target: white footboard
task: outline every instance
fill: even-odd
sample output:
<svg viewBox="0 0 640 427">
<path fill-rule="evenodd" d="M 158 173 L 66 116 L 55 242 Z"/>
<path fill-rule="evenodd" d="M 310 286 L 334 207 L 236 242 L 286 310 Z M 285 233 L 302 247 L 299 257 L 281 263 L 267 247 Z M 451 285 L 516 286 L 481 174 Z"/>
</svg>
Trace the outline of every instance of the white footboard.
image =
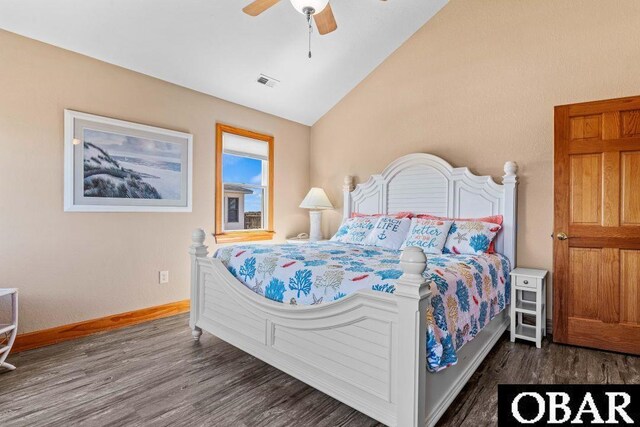
<svg viewBox="0 0 640 427">
<path fill-rule="evenodd" d="M 396 294 L 390 294 L 368 290 L 359 291 L 335 302 L 312 306 L 292 306 L 268 300 L 248 289 L 229 273 L 220 260 L 208 257 L 202 230 L 195 230 L 190 253 L 192 257 L 191 324 L 195 340 L 205 330 L 360 411 L 388 425 L 412 426 L 425 425 L 426 331 L 426 309 L 429 302 L 429 285 L 421 276 L 426 266 L 426 257 L 419 248 L 407 248 L 400 259 L 404 274 L 396 284 Z"/>
</svg>

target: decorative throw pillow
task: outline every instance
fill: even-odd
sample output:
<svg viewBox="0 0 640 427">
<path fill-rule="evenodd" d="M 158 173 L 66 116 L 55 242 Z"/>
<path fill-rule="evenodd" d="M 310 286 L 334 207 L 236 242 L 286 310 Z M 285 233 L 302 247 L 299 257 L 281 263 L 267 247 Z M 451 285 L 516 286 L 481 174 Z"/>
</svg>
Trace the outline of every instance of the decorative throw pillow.
<svg viewBox="0 0 640 427">
<path fill-rule="evenodd" d="M 449 230 L 452 225 L 453 221 L 443 220 L 435 220 L 419 218 L 412 218 L 408 235 L 400 249 L 410 246 L 420 247 L 427 254 L 441 254 L 446 241 Z"/>
<path fill-rule="evenodd" d="M 450 229 L 444 248 L 443 253 L 466 254 L 478 254 L 487 252 L 491 244 L 501 227 L 501 226 L 494 223 L 478 221 L 468 221 L 456 220 Z"/>
<path fill-rule="evenodd" d="M 446 220 L 459 221 L 476 221 L 493 223 L 502 226 L 503 222 L 503 215 L 494 215 L 485 217 L 475 218 L 449 218 L 436 216 L 428 214 L 418 214 L 415 216 L 419 218 L 434 219 Z M 489 248 L 486 252 L 491 254 L 495 252 L 495 241 L 492 241 Z"/>
<path fill-rule="evenodd" d="M 345 220 L 334 236 L 329 240 L 345 243 L 364 244 L 365 240 L 378 220 L 376 217 L 367 216 L 365 217 L 350 218 Z"/>
<path fill-rule="evenodd" d="M 381 216 L 378 220 L 372 231 L 365 240 L 365 244 L 375 246 L 398 250 L 405 240 L 411 224 L 411 220 L 407 218 L 398 219 L 398 218 L 390 216 Z"/>
<path fill-rule="evenodd" d="M 351 214 L 351 218 L 362 217 L 367 217 L 369 216 L 378 218 L 381 217 L 386 216 L 393 217 L 399 219 L 406 218 L 410 218 L 414 215 L 413 214 L 412 212 L 400 212 L 393 214 L 363 214 L 355 212 Z"/>
</svg>

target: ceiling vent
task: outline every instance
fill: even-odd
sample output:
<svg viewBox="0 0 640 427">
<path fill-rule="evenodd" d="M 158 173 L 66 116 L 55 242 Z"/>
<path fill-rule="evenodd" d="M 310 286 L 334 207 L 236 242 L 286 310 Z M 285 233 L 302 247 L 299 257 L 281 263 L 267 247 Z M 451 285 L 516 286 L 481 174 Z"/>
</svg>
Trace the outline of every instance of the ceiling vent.
<svg viewBox="0 0 640 427">
<path fill-rule="evenodd" d="M 268 76 L 261 74 L 257 77 L 257 82 L 268 87 L 272 88 L 276 86 L 279 82 L 278 80 Z"/>
</svg>

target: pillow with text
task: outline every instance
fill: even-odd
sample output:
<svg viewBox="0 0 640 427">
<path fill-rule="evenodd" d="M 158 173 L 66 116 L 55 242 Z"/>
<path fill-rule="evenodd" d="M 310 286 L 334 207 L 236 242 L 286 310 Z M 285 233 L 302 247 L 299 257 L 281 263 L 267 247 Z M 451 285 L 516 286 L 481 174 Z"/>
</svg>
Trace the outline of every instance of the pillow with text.
<svg viewBox="0 0 640 427">
<path fill-rule="evenodd" d="M 360 244 L 364 244 L 367 237 L 377 222 L 379 218 L 375 217 L 368 216 L 364 217 L 358 217 L 345 220 L 334 236 L 329 240 L 345 243 Z"/>
<path fill-rule="evenodd" d="M 449 230 L 452 225 L 453 221 L 441 220 L 435 220 L 419 218 L 412 218 L 410 226 L 409 233 L 400 249 L 410 246 L 419 247 L 427 254 L 441 254 L 446 241 Z"/>
<path fill-rule="evenodd" d="M 368 236 L 365 242 L 366 245 L 377 246 L 397 250 L 401 247 L 407 236 L 411 224 L 411 220 L 407 218 L 398 219 L 398 218 L 388 216 L 384 216 L 379 218 L 371 233 Z"/>
</svg>

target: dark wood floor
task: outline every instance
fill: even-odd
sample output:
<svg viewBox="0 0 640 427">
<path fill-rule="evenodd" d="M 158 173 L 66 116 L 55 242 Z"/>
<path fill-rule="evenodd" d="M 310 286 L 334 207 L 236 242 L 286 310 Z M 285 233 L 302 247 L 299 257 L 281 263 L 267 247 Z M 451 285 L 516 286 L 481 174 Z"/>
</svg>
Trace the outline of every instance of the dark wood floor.
<svg viewBox="0 0 640 427">
<path fill-rule="evenodd" d="M 192 341 L 185 314 L 83 339 L 10 356 L 9 361 L 18 366 L 17 371 L 0 373 L 0 419 L 3 426 L 170 426 L 377 426 L 375 421 L 206 333 L 199 344 Z M 442 426 L 492 425 L 496 423 L 497 383 L 640 383 L 640 358 L 546 343 L 540 351 L 526 343 L 510 343 L 506 334 L 486 359 L 440 422 Z"/>
</svg>

